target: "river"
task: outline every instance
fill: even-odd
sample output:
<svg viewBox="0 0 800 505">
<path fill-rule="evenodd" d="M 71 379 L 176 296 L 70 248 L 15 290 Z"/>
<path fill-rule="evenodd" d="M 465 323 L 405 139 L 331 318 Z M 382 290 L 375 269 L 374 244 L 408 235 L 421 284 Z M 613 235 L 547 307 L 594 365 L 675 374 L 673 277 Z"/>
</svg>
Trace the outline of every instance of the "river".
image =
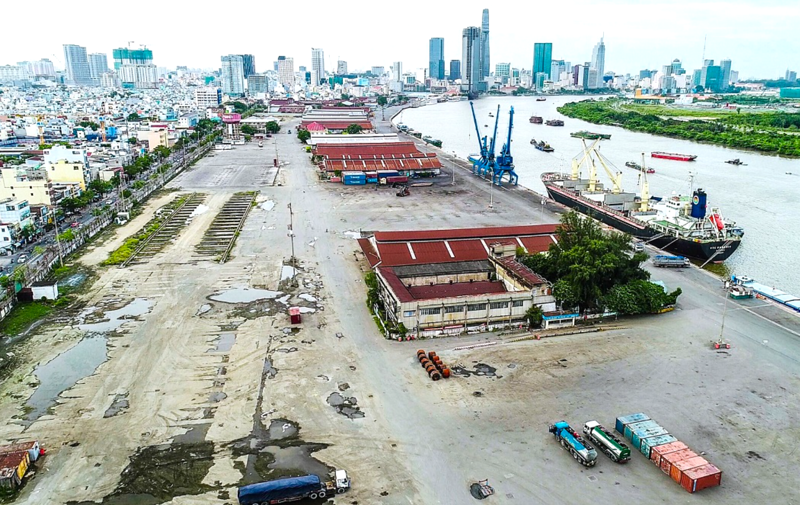
<svg viewBox="0 0 800 505">
<path fill-rule="evenodd" d="M 800 251 L 800 161 L 722 147 L 628 131 L 618 127 L 595 125 L 560 115 L 555 109 L 564 103 L 585 99 L 579 96 L 556 96 L 539 103 L 532 97 L 487 97 L 475 101 L 475 109 L 482 135 L 491 134 L 495 119 L 488 116 L 500 107 L 497 154 L 507 138 L 509 106 L 515 109 L 512 152 L 520 185 L 542 193 L 546 192 L 539 176 L 542 172 L 570 170 L 571 159 L 582 152 L 581 140 L 570 137 L 571 131 L 586 130 L 612 134 L 611 140 L 602 142 L 601 153 L 613 163 L 612 171 L 623 171 L 623 190 L 638 191 L 638 172 L 624 166 L 626 161 L 642 162 L 642 152 L 647 153 L 646 165 L 657 172 L 648 176 L 651 194 L 664 197 L 674 193 L 688 194 L 690 190 L 690 173 L 694 173 L 694 187 L 706 189 L 709 206 L 718 207 L 726 221 L 734 221 L 746 230 L 742 244 L 726 264 L 730 273 L 749 276 L 760 282 L 800 296 L 800 271 L 797 261 Z M 463 158 L 480 150 L 468 101 L 443 103 L 405 110 L 394 120 L 443 141 L 443 151 Z M 698 155 L 696 162 L 684 162 L 649 158 L 650 151 L 663 151 Z M 545 119 L 564 119 L 565 127 L 552 127 L 528 123 L 531 115 L 541 116 Z M 552 153 L 542 153 L 529 144 L 531 138 L 546 141 L 556 150 Z M 741 159 L 748 166 L 733 166 L 723 162 L 735 158 Z M 600 180 L 609 185 L 609 177 L 598 167 Z"/>
</svg>

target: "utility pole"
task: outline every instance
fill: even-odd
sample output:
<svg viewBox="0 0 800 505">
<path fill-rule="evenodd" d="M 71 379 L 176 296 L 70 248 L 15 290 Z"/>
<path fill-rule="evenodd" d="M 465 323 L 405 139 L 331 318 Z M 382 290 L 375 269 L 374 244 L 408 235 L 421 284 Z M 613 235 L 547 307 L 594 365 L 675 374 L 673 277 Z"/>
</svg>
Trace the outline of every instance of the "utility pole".
<svg viewBox="0 0 800 505">
<path fill-rule="evenodd" d="M 493 180 L 493 176 L 491 173 L 489 178 L 490 186 L 490 200 L 489 209 L 493 209 L 493 188 L 494 184 Z"/>
<path fill-rule="evenodd" d="M 291 244 L 291 263 L 293 268 L 295 268 L 296 264 L 294 246 L 293 218 L 293 211 L 291 201 L 288 205 L 289 212 L 290 214 L 289 233 Z"/>
<path fill-rule="evenodd" d="M 452 173 L 452 181 L 451 185 L 454 185 L 455 183 L 455 172 L 457 167 L 456 166 L 455 159 L 456 161 L 456 153 L 457 152 L 453 151 L 453 155 L 452 166 L 453 164 Z"/>
</svg>

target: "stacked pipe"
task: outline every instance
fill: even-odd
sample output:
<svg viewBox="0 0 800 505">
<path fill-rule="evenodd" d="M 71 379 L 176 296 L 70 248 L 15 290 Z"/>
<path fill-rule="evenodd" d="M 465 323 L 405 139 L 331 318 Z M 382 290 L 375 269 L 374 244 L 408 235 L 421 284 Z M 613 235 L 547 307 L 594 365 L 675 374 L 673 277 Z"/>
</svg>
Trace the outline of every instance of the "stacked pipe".
<svg viewBox="0 0 800 505">
<path fill-rule="evenodd" d="M 438 357 L 433 350 L 426 354 L 424 350 L 421 349 L 417 351 L 417 358 L 432 380 L 437 381 L 443 378 L 449 378 L 451 374 L 450 369 L 443 364 L 442 360 Z"/>
</svg>

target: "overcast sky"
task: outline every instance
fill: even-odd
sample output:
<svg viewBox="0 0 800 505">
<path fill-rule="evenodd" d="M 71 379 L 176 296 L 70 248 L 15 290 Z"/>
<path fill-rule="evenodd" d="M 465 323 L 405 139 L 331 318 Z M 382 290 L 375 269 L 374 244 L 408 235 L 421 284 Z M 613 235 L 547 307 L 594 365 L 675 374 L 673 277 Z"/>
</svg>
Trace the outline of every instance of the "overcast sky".
<svg viewBox="0 0 800 505">
<path fill-rule="evenodd" d="M 133 41 L 153 49 L 155 65 L 171 68 L 181 64 L 194 68 L 219 69 L 221 55 L 232 53 L 254 53 L 258 72 L 270 68 L 279 54 L 294 57 L 295 65 L 310 65 L 311 47 L 324 48 L 327 70 L 335 70 L 337 59 L 347 60 L 350 71 L 365 70 L 374 65 L 389 67 L 393 61 L 402 61 L 405 72 L 420 69 L 428 65 L 428 42 L 431 37 L 445 37 L 445 60 L 461 59 L 461 30 L 468 26 L 480 26 L 482 8 L 490 8 L 491 68 L 498 62 L 511 62 L 513 67 L 531 69 L 534 42 L 553 42 L 553 57 L 577 63 L 591 60 L 592 48 L 605 33 L 607 71 L 636 74 L 642 68 L 658 69 L 678 57 L 689 70 L 701 66 L 704 36 L 707 36 L 706 59 L 731 59 L 741 78 L 782 76 L 787 68 L 800 70 L 800 0 L 741 0 L 719 1 L 693 0 L 615 0 L 603 1 L 575 0 L 494 2 L 466 0 L 455 2 L 362 2 L 243 0 L 237 2 L 150 0 L 123 2 L 80 3 L 48 0 L 33 3 L 5 0 L 2 7 L 3 26 L 0 65 L 46 57 L 53 60 L 57 68 L 63 68 L 63 43 L 86 45 L 88 52 L 106 52 L 111 64 L 111 50 Z"/>
</svg>

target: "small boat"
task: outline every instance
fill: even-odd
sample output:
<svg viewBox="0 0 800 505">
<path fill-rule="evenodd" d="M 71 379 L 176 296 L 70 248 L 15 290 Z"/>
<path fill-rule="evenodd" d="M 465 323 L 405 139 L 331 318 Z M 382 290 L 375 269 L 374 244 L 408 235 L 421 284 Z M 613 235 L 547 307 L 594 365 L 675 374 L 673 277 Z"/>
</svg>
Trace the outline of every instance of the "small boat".
<svg viewBox="0 0 800 505">
<path fill-rule="evenodd" d="M 632 161 L 629 161 L 625 163 L 625 165 L 626 167 L 641 171 L 642 170 L 642 166 L 637 163 Z"/>
<path fill-rule="evenodd" d="M 543 102 L 541 101 L 546 101 L 546 98 L 544 97 L 538 97 L 537 96 L 536 101 Z"/>
<path fill-rule="evenodd" d="M 646 171 L 647 174 L 654 174 L 655 172 L 655 170 L 651 168 L 647 168 Z"/>
<path fill-rule="evenodd" d="M 612 134 L 607 134 L 592 132 L 581 130 L 582 131 L 572 132 L 570 135 L 575 138 L 581 138 L 590 140 L 601 139 L 606 140 L 610 140 Z"/>
<path fill-rule="evenodd" d="M 490 117 L 494 117 L 494 114 L 490 112 L 488 115 Z"/>
<path fill-rule="evenodd" d="M 538 142 L 534 139 L 532 138 L 530 142 L 531 146 L 532 145 L 537 149 L 544 152 L 554 152 L 554 148 L 553 148 L 547 143 L 543 141 L 538 141 Z"/>
<path fill-rule="evenodd" d="M 660 152 L 651 152 L 651 157 L 656 158 L 673 160 L 680 161 L 694 161 L 697 157 L 697 155 L 690 155 L 674 153 Z"/>
<path fill-rule="evenodd" d="M 545 121 L 545 124 L 549 126 L 564 126 L 564 124 L 563 120 L 553 119 L 555 120 L 549 120 Z"/>
<path fill-rule="evenodd" d="M 735 300 L 748 299 L 753 297 L 752 288 L 747 287 L 739 284 L 736 284 L 731 286 L 729 290 L 729 294 L 730 298 Z"/>
<path fill-rule="evenodd" d="M 530 117 L 529 122 L 533 124 L 542 124 L 543 122 L 543 118 L 539 116 L 535 116 L 535 115 Z"/>
<path fill-rule="evenodd" d="M 746 166 L 746 164 L 741 161 L 741 160 L 737 158 L 735 159 L 725 161 L 725 163 L 737 166 Z"/>
</svg>

